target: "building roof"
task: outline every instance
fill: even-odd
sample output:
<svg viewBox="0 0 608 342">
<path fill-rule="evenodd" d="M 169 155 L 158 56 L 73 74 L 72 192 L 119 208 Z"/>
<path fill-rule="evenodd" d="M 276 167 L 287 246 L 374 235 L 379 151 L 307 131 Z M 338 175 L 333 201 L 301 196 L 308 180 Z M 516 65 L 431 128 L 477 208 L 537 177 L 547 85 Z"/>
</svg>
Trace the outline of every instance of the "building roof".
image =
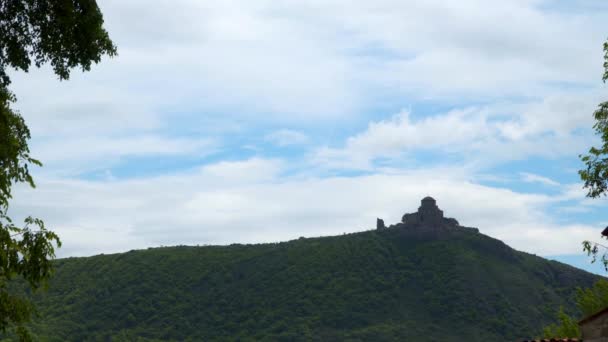
<svg viewBox="0 0 608 342">
<path fill-rule="evenodd" d="M 581 325 L 590 321 L 591 321 L 600 316 L 608 313 L 608 307 L 584 318 L 580 321 L 579 320 L 578 324 Z"/>
<path fill-rule="evenodd" d="M 547 338 L 545 339 L 525 340 L 522 342 L 583 342 L 583 340 L 582 339 L 574 338 Z"/>
<path fill-rule="evenodd" d="M 429 196 L 427 196 L 423 198 L 422 201 L 429 201 L 429 200 L 434 202 L 435 200 L 435 199 Z"/>
</svg>

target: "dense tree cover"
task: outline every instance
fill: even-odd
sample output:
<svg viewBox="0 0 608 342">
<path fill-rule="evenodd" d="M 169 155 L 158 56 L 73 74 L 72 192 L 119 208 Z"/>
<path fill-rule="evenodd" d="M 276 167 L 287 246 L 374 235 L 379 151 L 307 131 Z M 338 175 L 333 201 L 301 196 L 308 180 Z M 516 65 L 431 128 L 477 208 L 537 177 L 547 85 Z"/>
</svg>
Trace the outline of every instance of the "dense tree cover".
<svg viewBox="0 0 608 342">
<path fill-rule="evenodd" d="M 33 323 L 32 330 L 41 341 L 171 340 L 177 341 L 276 340 L 290 341 L 307 340 L 390 341 L 396 340 L 447 341 L 480 340 L 504 341 L 540 335 L 539 327 L 552 322 L 555 307 L 574 308 L 574 289 L 578 286 L 591 286 L 598 277 L 569 266 L 514 250 L 499 241 L 477 233 L 457 231 L 440 235 L 418 234 L 402 229 L 390 228 L 380 231 L 372 231 L 335 237 L 304 239 L 275 244 L 158 248 L 119 254 L 56 260 L 56 273 L 50 281 L 49 291 L 34 295 L 41 315 Z"/>
<path fill-rule="evenodd" d="M 562 307 L 558 313 L 558 322 L 548 326 L 544 329 L 543 335 L 547 338 L 560 337 L 581 337 L 581 333 L 578 326 L 578 321 L 603 309 L 608 307 L 608 280 L 604 279 L 600 279 L 590 288 L 585 289 L 581 288 L 577 288 L 576 299 L 576 305 L 578 309 L 578 316 L 573 316 L 566 314 Z"/>
<path fill-rule="evenodd" d="M 562 338 L 566 337 L 571 338 L 581 338 L 581 333 L 578 325 L 578 321 L 571 316 L 565 313 L 562 306 L 558 312 L 557 318 L 559 323 L 555 323 L 544 328 L 543 333 L 543 338 Z"/>
<path fill-rule="evenodd" d="M 2 0 L 0 4 L 0 333 L 13 326 L 21 339 L 28 339 L 27 333 L 23 326 L 31 316 L 33 308 L 26 299 L 9 290 L 11 279 L 22 278 L 35 290 L 51 275 L 55 245 L 61 246 L 58 236 L 45 228 L 43 221 L 31 217 L 26 219 L 23 226 L 16 226 L 8 215 L 9 202 L 13 185 L 22 182 L 35 186 L 29 167 L 42 164 L 30 156 L 28 145 L 30 132 L 21 115 L 10 108 L 16 97 L 8 89 L 10 83 L 9 70 L 14 69 L 27 72 L 32 64 L 38 67 L 48 62 L 61 80 L 68 79 L 72 68 L 79 67 L 86 71 L 105 54 L 115 55 L 116 49 L 103 28 L 103 18 L 95 0 Z"/>
</svg>

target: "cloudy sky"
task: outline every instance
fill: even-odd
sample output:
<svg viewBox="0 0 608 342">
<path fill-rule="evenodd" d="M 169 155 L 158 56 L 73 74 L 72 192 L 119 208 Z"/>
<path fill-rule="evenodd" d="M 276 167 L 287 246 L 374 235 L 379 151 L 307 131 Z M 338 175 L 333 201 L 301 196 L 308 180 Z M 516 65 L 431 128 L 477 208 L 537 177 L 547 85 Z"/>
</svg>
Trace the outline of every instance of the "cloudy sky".
<svg viewBox="0 0 608 342">
<path fill-rule="evenodd" d="M 373 1 L 314 0 L 304 1 L 98 0 L 110 35 L 119 48 L 119 57 L 104 60 L 89 73 L 75 72 L 69 82 L 59 82 L 48 68 L 13 74 L 17 105 L 32 129 L 32 153 L 46 165 L 35 171 L 37 190 L 18 187 L 11 211 L 16 216 L 34 215 L 43 218 L 65 241 L 59 256 L 82 256 L 156 246 L 269 242 L 373 229 L 377 216 L 396 223 L 404 212 L 416 211 L 422 196 L 433 195 L 447 215 L 522 250 L 588 268 L 580 246 L 584 239 L 596 239 L 608 220 L 605 200 L 587 200 L 577 173 L 582 166 L 577 156 L 599 141 L 591 130 L 593 109 L 607 94 L 602 82 L 602 43 L 607 37 L 608 4 L 594 0 L 514 0 L 491 3 L 479 0 Z"/>
</svg>

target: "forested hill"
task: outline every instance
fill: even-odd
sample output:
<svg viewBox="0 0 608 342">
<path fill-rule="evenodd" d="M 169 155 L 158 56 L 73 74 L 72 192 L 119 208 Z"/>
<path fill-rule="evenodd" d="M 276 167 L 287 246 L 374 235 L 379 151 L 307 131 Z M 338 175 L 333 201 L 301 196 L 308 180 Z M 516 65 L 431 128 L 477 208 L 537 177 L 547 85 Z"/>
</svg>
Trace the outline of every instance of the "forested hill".
<svg viewBox="0 0 608 342">
<path fill-rule="evenodd" d="M 43 341 L 173 340 L 178 341 L 279 340 L 420 341 L 501 341 L 538 336 L 542 326 L 553 320 L 560 305 L 571 308 L 574 287 L 591 285 L 597 277 L 563 264 L 513 250 L 502 242 L 479 233 L 458 229 L 437 233 L 417 233 L 403 228 L 391 228 L 340 236 L 304 239 L 275 244 L 156 248 L 119 254 L 58 260 L 56 273 L 46 294 L 35 297 L 41 315 L 33 326 L 34 333 Z"/>
</svg>

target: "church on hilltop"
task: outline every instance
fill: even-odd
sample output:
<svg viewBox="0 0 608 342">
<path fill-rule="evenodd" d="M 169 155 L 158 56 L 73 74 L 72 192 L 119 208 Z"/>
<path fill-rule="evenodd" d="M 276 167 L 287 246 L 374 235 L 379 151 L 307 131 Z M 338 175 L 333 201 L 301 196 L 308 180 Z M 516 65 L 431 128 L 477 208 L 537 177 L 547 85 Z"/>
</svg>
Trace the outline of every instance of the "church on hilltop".
<svg viewBox="0 0 608 342">
<path fill-rule="evenodd" d="M 443 211 L 438 207 L 434 198 L 427 196 L 421 200 L 421 204 L 417 212 L 404 214 L 402 218 L 402 222 L 395 225 L 392 225 L 388 228 L 424 228 L 432 230 L 436 230 L 453 229 L 457 228 L 478 230 L 475 228 L 462 227 L 456 219 L 444 217 Z M 377 219 L 377 229 L 382 229 L 387 228 L 382 219 Z"/>
</svg>

